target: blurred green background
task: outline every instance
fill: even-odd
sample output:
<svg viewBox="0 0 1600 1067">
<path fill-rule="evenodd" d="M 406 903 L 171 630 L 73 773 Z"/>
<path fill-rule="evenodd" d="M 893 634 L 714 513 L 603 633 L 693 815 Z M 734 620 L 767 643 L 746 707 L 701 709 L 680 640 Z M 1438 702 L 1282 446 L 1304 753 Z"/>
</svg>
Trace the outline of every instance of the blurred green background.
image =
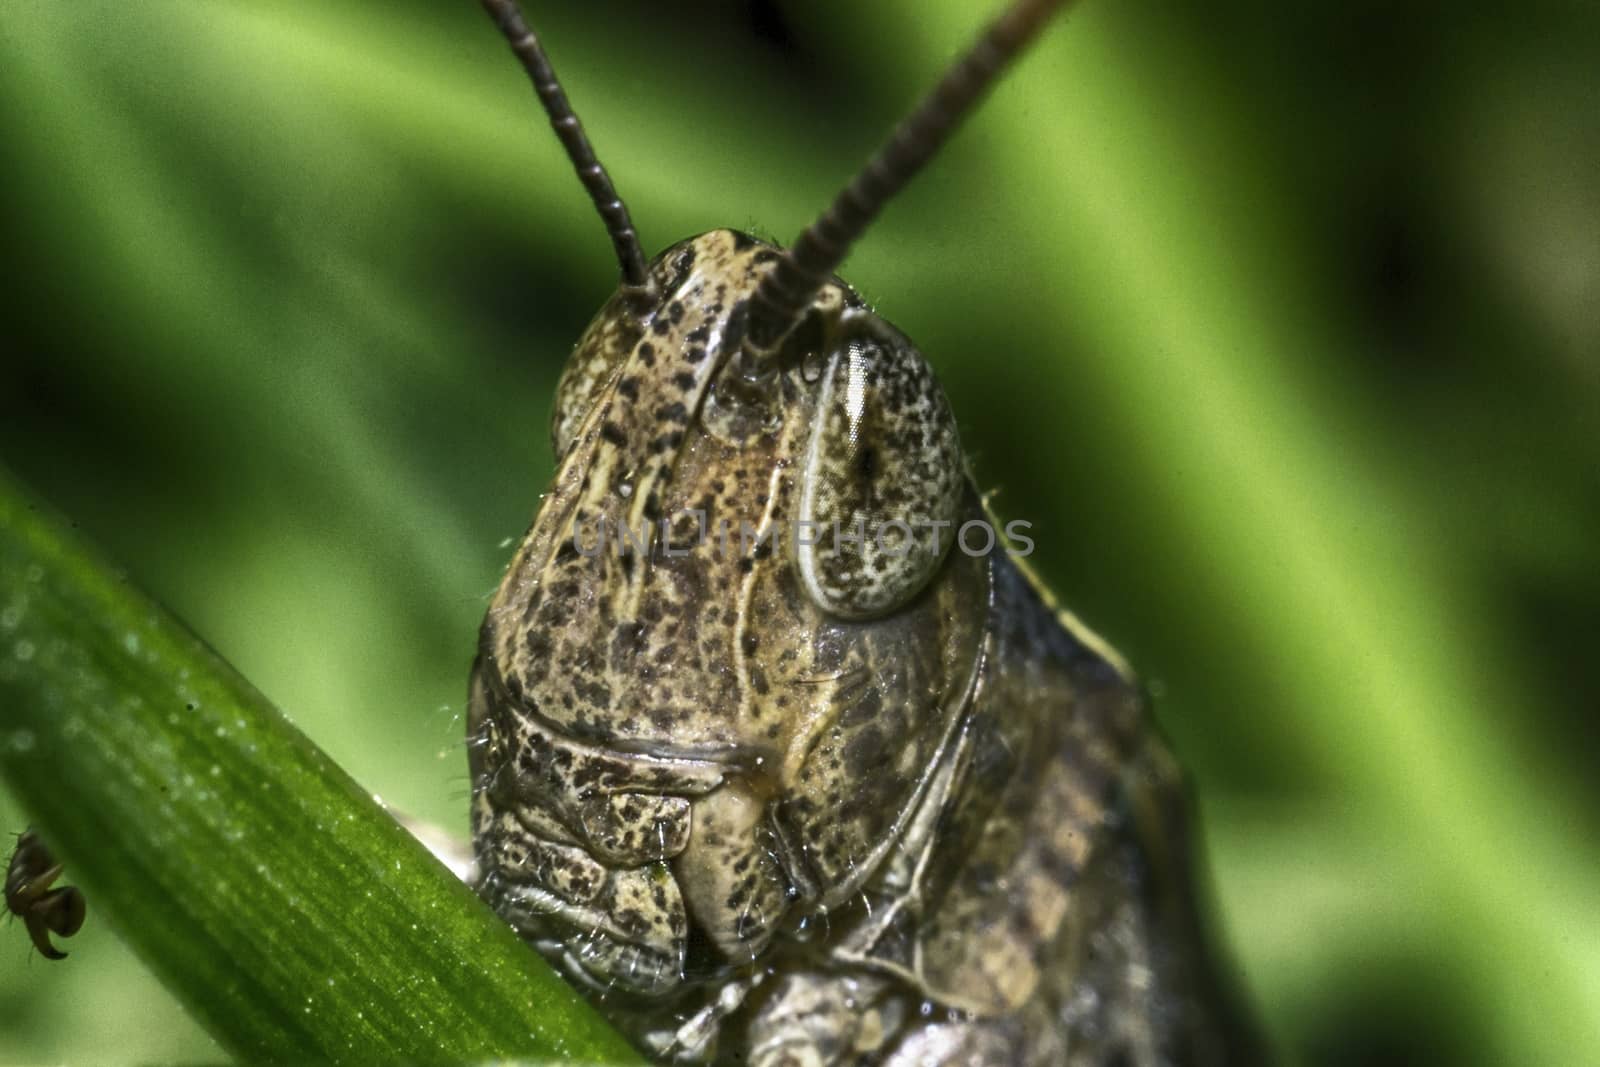
<svg viewBox="0 0 1600 1067">
<path fill-rule="evenodd" d="M 1157 715 L 1194 779 L 1221 930 L 1274 1048 L 1288 1062 L 1600 1063 L 1600 718 L 1600 8 L 1592 4 L 1180 4 L 1093 2 L 1052 32 L 934 167 L 888 213 L 843 273 L 922 346 L 946 383 L 985 488 L 998 488 L 1001 513 L 1035 523 L 1036 560 L 1063 598 L 1126 653 L 1157 695 Z M 503 43 L 469 0 L 4 2 L 0 18 L 0 457 L 188 621 L 385 802 L 464 830 L 463 697 L 480 614 L 550 472 L 549 398 L 566 353 L 616 277 L 608 246 Z M 805 225 L 995 3 L 527 2 L 651 250 L 717 225 L 788 238 Z M 33 959 L 19 925 L 0 940 L 0 1061 L 103 1062 L 217 1059 L 219 1052 L 118 942 L 94 901 L 66 964 Z M 0 797 L 0 827 L 20 831 L 29 805 L 72 804 L 72 796 Z"/>
</svg>

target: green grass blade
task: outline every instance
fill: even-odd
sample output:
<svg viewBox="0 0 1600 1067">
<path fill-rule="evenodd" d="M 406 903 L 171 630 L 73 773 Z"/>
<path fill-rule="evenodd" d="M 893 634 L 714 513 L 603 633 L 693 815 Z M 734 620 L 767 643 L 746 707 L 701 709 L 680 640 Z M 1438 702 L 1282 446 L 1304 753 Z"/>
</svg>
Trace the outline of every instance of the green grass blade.
<svg viewBox="0 0 1600 1067">
<path fill-rule="evenodd" d="M 200 640 L 118 575 L 0 471 L 0 770 L 90 901 L 90 922 L 112 922 L 220 1044 L 243 1059 L 362 1062 L 448 1062 L 503 1057 L 637 1063 L 627 1045 L 376 802 Z"/>
</svg>

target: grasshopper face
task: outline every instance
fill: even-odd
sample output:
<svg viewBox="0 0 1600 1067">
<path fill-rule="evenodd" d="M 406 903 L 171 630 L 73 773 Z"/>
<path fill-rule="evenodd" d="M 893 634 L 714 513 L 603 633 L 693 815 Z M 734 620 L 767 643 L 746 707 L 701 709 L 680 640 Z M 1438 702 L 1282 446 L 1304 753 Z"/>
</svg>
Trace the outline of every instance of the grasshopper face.
<svg viewBox="0 0 1600 1067">
<path fill-rule="evenodd" d="M 718 230 L 670 248 L 650 265 L 653 299 L 625 286 L 607 303 L 577 346 L 560 385 L 553 427 L 560 470 L 486 617 L 473 687 L 475 835 L 491 898 L 534 941 L 576 973 L 605 985 L 658 997 L 754 963 L 783 926 L 796 929 L 857 893 L 904 826 L 948 743 L 980 663 L 988 561 L 947 550 L 961 521 L 983 516 L 966 476 L 948 404 L 919 352 L 841 283 L 824 286 L 772 362 L 751 378 L 739 360 L 746 303 L 778 251 L 741 234 Z"/>
<path fill-rule="evenodd" d="M 830 206 L 784 251 L 728 230 L 706 233 L 645 262 L 629 217 L 563 94 L 540 44 L 510 0 L 483 0 L 516 52 L 613 241 L 624 283 L 580 340 L 559 388 L 553 428 L 560 469 L 486 616 L 470 691 L 474 835 L 484 897 L 536 947 L 603 995 L 605 1014 L 658 1057 L 759 1064 L 1227 1063 L 1191 900 L 1179 781 L 1124 664 L 996 546 L 992 526 L 978 555 L 961 535 L 987 517 L 966 471 L 949 406 L 920 351 L 832 274 L 856 237 L 1064 0 L 1014 0 Z"/>
</svg>

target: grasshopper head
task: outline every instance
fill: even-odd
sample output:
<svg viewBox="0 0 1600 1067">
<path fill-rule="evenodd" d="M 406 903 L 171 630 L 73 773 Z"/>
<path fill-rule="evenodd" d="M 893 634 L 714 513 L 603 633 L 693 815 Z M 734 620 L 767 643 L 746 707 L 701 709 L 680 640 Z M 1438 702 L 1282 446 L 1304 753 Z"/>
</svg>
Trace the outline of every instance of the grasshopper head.
<svg viewBox="0 0 1600 1067">
<path fill-rule="evenodd" d="M 920 352 L 836 279 L 819 289 L 795 328 L 753 365 L 743 357 L 749 302 L 780 252 L 734 231 L 713 231 L 670 248 L 649 266 L 653 295 L 624 286 L 580 339 L 560 386 L 552 428 L 561 465 L 485 619 L 474 720 L 494 739 L 478 775 L 511 794 L 500 803 L 554 810 L 575 840 L 623 873 L 664 862 L 673 874 L 663 913 L 684 915 L 681 937 L 665 922 L 646 968 L 635 951 L 594 949 L 594 923 L 575 912 L 558 922 L 590 948 L 575 959 L 598 979 L 672 989 L 671 960 L 684 960 L 682 973 L 714 974 L 756 959 L 789 914 L 797 920 L 855 894 L 912 810 L 963 703 L 977 662 L 986 606 L 987 560 L 950 552 L 956 525 L 982 514 L 967 480 L 950 407 Z M 591 798 L 557 799 L 543 771 L 517 767 L 517 750 L 566 744 L 638 763 L 614 789 L 639 801 L 613 803 L 596 826 Z M 663 765 L 684 769 L 678 788 L 638 784 Z M 708 948 L 697 962 L 688 958 L 691 929 Z"/>
<path fill-rule="evenodd" d="M 542 48 L 511 0 L 483 0 L 526 68 L 615 245 L 623 283 L 580 340 L 559 386 L 552 429 L 560 466 L 485 618 L 471 695 L 474 833 L 488 897 L 532 942 L 596 984 L 654 998 L 674 998 L 760 960 L 784 927 L 799 941 L 821 926 L 808 921 L 859 896 L 937 782 L 976 686 L 992 601 L 989 559 L 948 551 L 958 525 L 985 517 L 967 476 L 948 403 L 920 351 L 833 275 L 855 238 L 944 141 L 1009 60 L 1034 36 L 1064 0 L 1015 0 L 816 223 L 785 251 L 727 229 L 702 234 L 646 262 L 630 219 L 561 90 Z"/>
</svg>

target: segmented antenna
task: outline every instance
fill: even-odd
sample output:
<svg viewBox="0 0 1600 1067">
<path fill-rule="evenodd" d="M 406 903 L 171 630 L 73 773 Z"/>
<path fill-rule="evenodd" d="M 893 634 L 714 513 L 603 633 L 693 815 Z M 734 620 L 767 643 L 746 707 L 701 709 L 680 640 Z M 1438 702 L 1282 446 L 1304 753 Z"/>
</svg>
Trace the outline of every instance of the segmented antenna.
<svg viewBox="0 0 1600 1067">
<path fill-rule="evenodd" d="M 952 68 L 829 207 L 797 240 L 760 282 L 751 307 L 746 350 L 759 357 L 776 347 L 884 205 L 930 160 L 1001 72 L 1037 35 L 1067 0 L 1017 0 Z"/>
<path fill-rule="evenodd" d="M 482 0 L 484 8 L 509 42 L 531 80 L 535 91 L 578 175 L 604 222 L 615 249 L 624 284 L 636 287 L 647 287 L 646 262 L 628 211 L 589 142 L 579 119 L 570 104 L 538 39 L 525 22 L 516 0 Z"/>
</svg>

